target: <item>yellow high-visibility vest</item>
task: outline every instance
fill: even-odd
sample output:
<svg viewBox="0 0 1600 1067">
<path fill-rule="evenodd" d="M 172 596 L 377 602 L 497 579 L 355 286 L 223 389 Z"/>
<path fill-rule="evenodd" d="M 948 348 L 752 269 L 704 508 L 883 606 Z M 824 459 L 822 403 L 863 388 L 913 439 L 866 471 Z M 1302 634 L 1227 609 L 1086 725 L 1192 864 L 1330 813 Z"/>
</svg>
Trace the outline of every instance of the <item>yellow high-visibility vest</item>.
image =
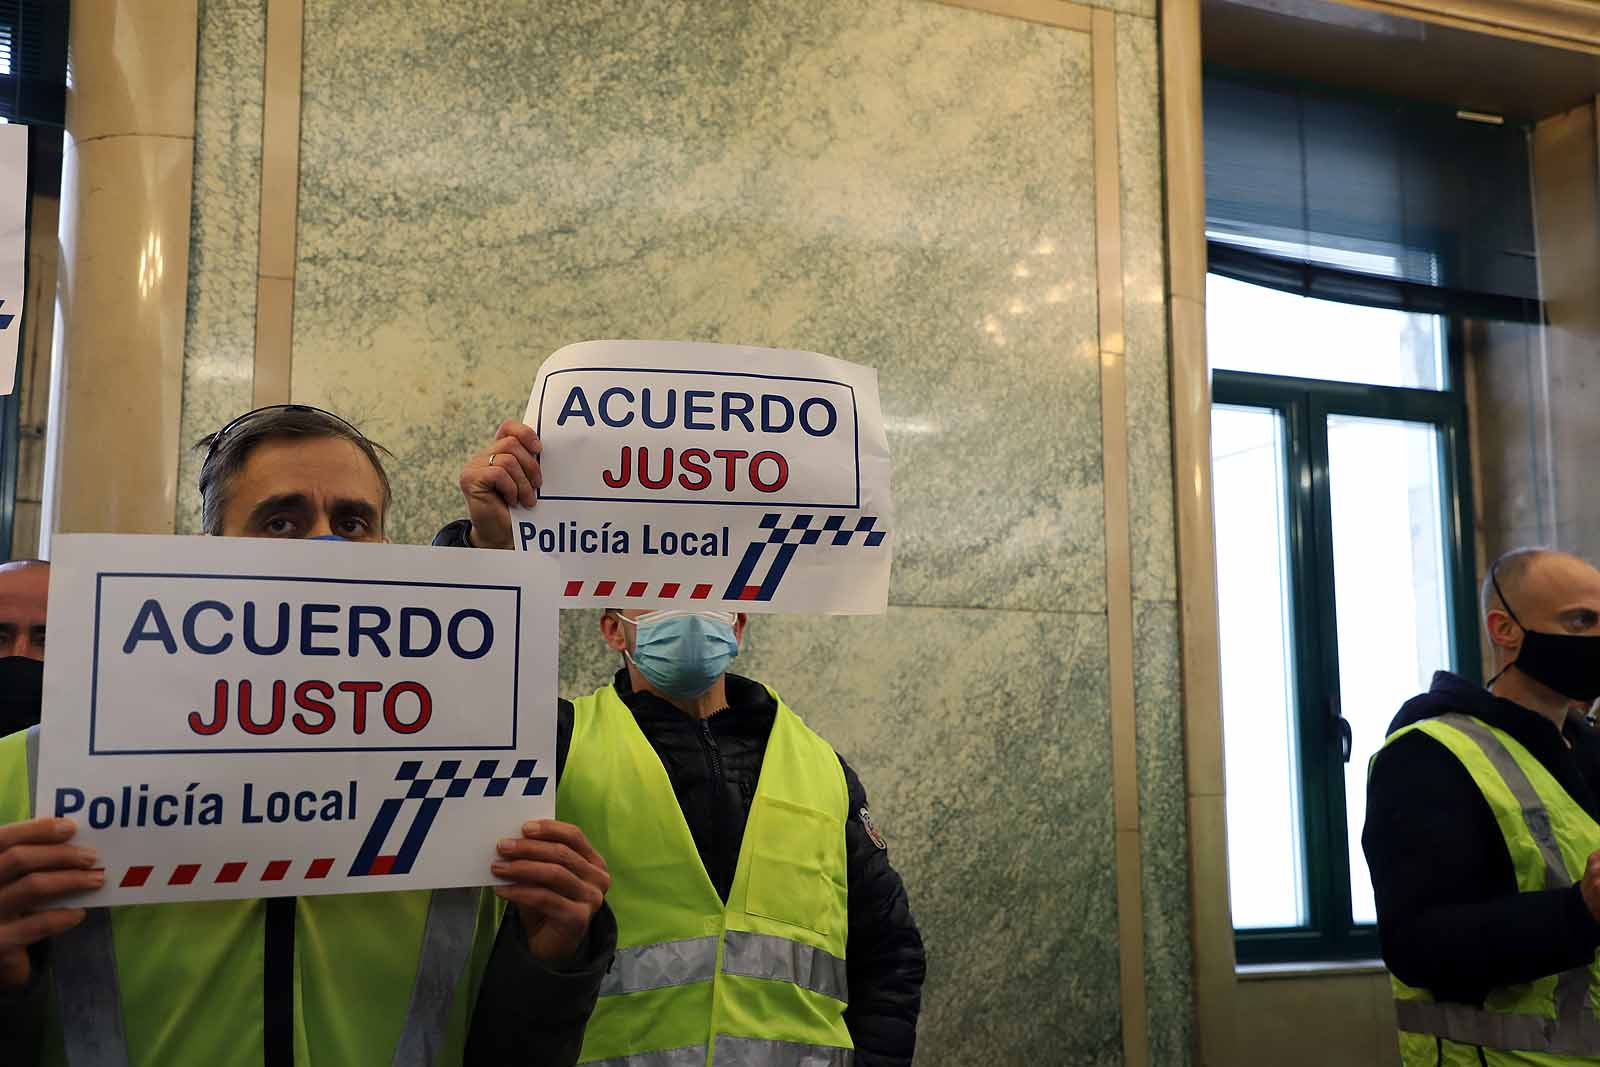
<svg viewBox="0 0 1600 1067">
<path fill-rule="evenodd" d="M 1427 991 L 1411 987 L 1393 977 L 1402 1059 L 1407 1067 L 1555 1067 L 1600 1063 L 1600 958 L 1589 965 L 1490 992 L 1482 1007 L 1434 1000 Z M 1407 726 L 1387 739 L 1386 745 L 1415 730 L 1429 735 L 1460 761 L 1484 796 L 1505 839 L 1520 893 L 1569 888 L 1583 875 L 1589 854 L 1600 848 L 1600 827 L 1528 750 L 1508 734 L 1472 716 L 1454 713 Z"/>
<path fill-rule="evenodd" d="M 580 826 L 609 865 L 613 883 L 607 897 L 620 929 L 617 954 L 586 1032 L 581 1062 L 614 1067 L 720 1067 L 849 1064 L 853 1046 L 843 1016 L 847 1001 L 846 955 L 848 890 L 845 833 L 849 793 L 837 754 L 780 700 L 726 905 L 702 864 L 665 768 L 612 686 L 575 702 L 574 733 L 557 797 L 557 817 Z"/>
<path fill-rule="evenodd" d="M 85 923 L 50 942 L 51 983 L 41 1062 L 46 1067 L 115 1064 L 136 1067 L 199 1064 L 259 1065 L 263 1062 L 265 901 L 257 899 L 92 908 Z M 465 889 L 300 897 L 296 905 L 293 980 L 295 1065 L 384 1066 L 394 1063 L 460 1065 L 477 994 L 506 904 L 486 889 Z M 0 825 L 31 818 L 38 727 L 0 739 Z"/>
</svg>

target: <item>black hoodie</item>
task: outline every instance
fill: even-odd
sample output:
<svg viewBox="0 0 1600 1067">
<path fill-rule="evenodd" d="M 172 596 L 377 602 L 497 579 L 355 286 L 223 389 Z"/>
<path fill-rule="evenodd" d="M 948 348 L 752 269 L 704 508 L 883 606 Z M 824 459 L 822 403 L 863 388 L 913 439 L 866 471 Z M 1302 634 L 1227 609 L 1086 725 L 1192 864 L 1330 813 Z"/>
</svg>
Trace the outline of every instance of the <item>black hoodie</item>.
<svg viewBox="0 0 1600 1067">
<path fill-rule="evenodd" d="M 1384 959 L 1390 971 L 1407 984 L 1429 990 L 1439 999 L 1479 1005 L 1491 989 L 1527 982 L 1591 963 L 1600 944 L 1600 926 L 1591 915 L 1577 887 L 1521 894 L 1504 840 L 1486 800 L 1462 764 L 1445 747 L 1417 730 L 1381 749 L 1369 777 L 1367 816 L 1362 842 L 1372 876 Z M 1439 671 L 1429 691 L 1407 702 L 1390 725 L 1390 735 L 1408 725 L 1452 712 L 1468 714 L 1515 737 L 1590 815 L 1600 821 L 1600 732 L 1575 715 L 1559 733 L 1548 719 L 1455 675 Z"/>
</svg>

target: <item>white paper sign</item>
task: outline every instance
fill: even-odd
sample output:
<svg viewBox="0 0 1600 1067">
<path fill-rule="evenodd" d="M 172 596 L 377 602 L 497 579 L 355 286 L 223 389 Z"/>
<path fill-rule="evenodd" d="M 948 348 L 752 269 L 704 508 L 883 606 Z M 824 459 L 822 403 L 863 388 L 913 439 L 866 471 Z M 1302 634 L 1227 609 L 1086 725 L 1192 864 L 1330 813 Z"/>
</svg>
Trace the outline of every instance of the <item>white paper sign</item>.
<svg viewBox="0 0 1600 1067">
<path fill-rule="evenodd" d="M 524 555 L 512 569 L 493 553 L 381 545 L 198 537 L 61 535 L 51 574 L 51 646 L 46 665 L 36 813 L 76 819 L 76 843 L 97 849 L 108 874 L 105 889 L 74 902 L 86 905 L 418 889 L 488 884 L 496 840 L 517 834 L 524 820 L 553 816 L 557 679 L 556 570 L 548 560 Z"/>
<path fill-rule="evenodd" d="M 25 288 L 26 228 L 28 205 L 28 126 L 18 123 L 0 125 L 0 395 L 11 395 L 16 381 L 16 365 L 21 333 Z"/>
<path fill-rule="evenodd" d="M 866 614 L 885 612 L 894 538 L 889 456 L 874 370 L 810 352 L 688 342 L 596 341 L 566 346 L 549 357 L 539 371 L 524 419 L 541 437 L 544 484 L 534 509 L 513 509 L 517 547 L 557 559 L 563 578 L 562 607 L 701 607 L 740 611 Z"/>
</svg>

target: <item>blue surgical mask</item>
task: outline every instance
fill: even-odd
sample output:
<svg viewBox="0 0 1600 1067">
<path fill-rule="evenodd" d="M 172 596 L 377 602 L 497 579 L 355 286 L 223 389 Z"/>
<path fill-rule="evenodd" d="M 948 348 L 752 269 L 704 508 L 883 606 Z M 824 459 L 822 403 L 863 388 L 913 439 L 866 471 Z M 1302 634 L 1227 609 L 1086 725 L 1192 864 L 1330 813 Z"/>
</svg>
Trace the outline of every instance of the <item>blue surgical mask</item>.
<svg viewBox="0 0 1600 1067">
<path fill-rule="evenodd" d="M 348 539 L 336 534 L 331 533 L 326 535 L 317 535 L 312 537 L 306 538 L 306 540 L 321 541 L 347 541 Z"/>
<path fill-rule="evenodd" d="M 635 648 L 630 659 L 644 677 L 662 694 L 679 699 L 689 699 L 706 693 L 725 672 L 739 650 L 733 627 L 734 616 L 728 612 L 667 610 L 642 615 L 636 620 L 618 617 L 636 626 Z"/>
</svg>

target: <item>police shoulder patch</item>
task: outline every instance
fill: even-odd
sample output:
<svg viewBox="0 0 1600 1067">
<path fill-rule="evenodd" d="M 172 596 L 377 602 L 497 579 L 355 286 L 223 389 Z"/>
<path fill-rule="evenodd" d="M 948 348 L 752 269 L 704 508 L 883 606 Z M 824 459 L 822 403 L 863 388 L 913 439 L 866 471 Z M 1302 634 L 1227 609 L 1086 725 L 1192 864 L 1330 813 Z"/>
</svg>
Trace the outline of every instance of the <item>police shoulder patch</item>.
<svg viewBox="0 0 1600 1067">
<path fill-rule="evenodd" d="M 878 849 L 887 851 L 887 842 L 875 825 L 870 814 L 869 810 L 865 805 L 858 809 L 858 817 L 869 838 Z"/>
</svg>

